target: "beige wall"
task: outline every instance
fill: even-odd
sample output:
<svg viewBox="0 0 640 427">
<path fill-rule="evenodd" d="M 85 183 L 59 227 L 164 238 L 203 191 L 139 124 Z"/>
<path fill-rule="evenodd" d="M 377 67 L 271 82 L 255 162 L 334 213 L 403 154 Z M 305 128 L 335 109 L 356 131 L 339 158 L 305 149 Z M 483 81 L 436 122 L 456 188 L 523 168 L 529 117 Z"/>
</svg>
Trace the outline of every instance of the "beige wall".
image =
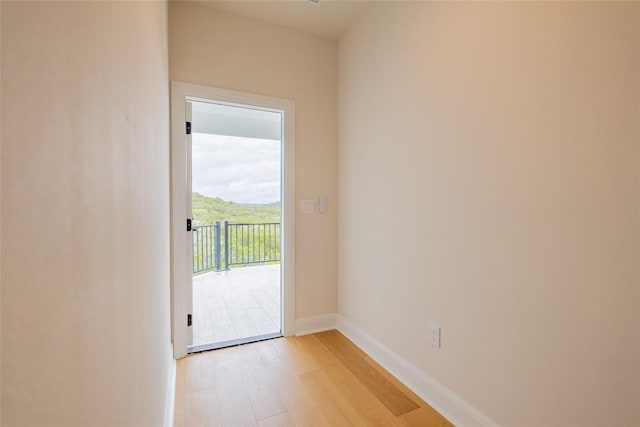
<svg viewBox="0 0 640 427">
<path fill-rule="evenodd" d="M 3 426 L 160 426 L 163 422 L 168 374 L 171 361 L 169 311 L 169 180 L 167 11 L 164 2 L 121 2 L 15 3 L 2 1 L 2 303 L 2 422 Z"/>
<path fill-rule="evenodd" d="M 323 195 L 327 197 L 329 211 L 323 215 L 296 215 L 296 319 L 336 312 L 336 151 L 337 45 L 335 41 L 302 34 L 297 31 L 216 10 L 205 6 L 184 2 L 170 2 L 170 79 L 175 80 L 290 99 L 296 101 L 296 207 L 301 199 L 315 199 Z"/>
<path fill-rule="evenodd" d="M 338 312 L 502 426 L 632 426 L 640 420 L 639 296 L 639 167 L 640 5 L 636 3 L 399 3 L 375 5 L 339 42 L 339 167 Z M 442 326 L 442 347 L 439 351 L 427 343 L 429 320 Z"/>
<path fill-rule="evenodd" d="M 2 188 L 1 181 L 2 173 L 1 160 L 0 163 L 0 427 L 2 424 L 2 406 L 1 402 L 2 388 L 2 372 L 1 368 L 2 364 L 2 326 L 1 328 L 2 320 L 1 299 L 2 291 L 2 236 L 1 232 L 2 216 Z M 2 8 L 0 5 L 0 59 L 2 54 L 2 24 Z M 0 154 L 2 151 L 1 134 L 2 113 L 1 101 L 0 102 Z M 0 60 L 0 101 L 2 98 L 1 93 L 2 69 Z"/>
</svg>

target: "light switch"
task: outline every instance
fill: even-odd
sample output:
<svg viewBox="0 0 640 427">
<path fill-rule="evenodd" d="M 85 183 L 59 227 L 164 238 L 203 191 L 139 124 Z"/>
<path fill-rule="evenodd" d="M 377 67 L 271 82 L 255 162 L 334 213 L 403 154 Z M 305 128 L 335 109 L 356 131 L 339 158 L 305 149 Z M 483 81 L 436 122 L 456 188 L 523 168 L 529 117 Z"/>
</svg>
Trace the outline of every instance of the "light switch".
<svg viewBox="0 0 640 427">
<path fill-rule="evenodd" d="M 318 210 L 321 215 L 322 214 L 326 213 L 327 209 L 326 202 L 326 197 L 323 196 L 319 198 L 318 203 L 319 201 Z"/>
<path fill-rule="evenodd" d="M 300 205 L 300 213 L 303 214 L 313 214 L 315 210 L 315 204 L 313 199 L 309 200 L 301 200 Z"/>
</svg>

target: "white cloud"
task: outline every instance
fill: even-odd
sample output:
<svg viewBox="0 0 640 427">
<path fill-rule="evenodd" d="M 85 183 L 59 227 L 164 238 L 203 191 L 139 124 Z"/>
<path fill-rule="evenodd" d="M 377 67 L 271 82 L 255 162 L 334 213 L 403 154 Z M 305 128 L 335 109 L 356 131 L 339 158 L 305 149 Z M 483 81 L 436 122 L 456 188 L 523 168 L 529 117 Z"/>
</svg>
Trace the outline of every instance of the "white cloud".
<svg viewBox="0 0 640 427">
<path fill-rule="evenodd" d="M 219 197 L 225 200 L 243 203 L 268 203 L 280 200 L 281 187 L 280 182 L 281 160 L 281 141 L 194 133 L 192 137 L 192 185 L 193 191 L 211 197 Z"/>
</svg>

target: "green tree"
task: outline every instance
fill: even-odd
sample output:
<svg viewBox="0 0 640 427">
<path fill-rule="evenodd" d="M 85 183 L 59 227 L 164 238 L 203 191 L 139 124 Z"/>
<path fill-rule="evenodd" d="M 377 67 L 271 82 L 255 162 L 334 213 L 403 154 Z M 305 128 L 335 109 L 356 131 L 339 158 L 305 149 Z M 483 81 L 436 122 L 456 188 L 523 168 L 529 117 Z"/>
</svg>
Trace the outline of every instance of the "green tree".
<svg viewBox="0 0 640 427">
<path fill-rule="evenodd" d="M 238 266 L 258 262 L 277 262 L 280 258 L 280 202 L 261 205 L 241 204 L 205 196 L 196 192 L 192 193 L 192 204 L 194 231 L 192 235 L 193 243 L 193 271 L 202 272 L 209 271 L 215 268 L 215 255 L 217 233 L 220 232 L 220 267 L 224 269 L 225 220 L 229 222 L 229 235 L 226 239 L 229 243 L 229 263 Z M 220 230 L 216 231 L 215 223 L 220 221 Z"/>
<path fill-rule="evenodd" d="M 279 201 L 268 204 L 260 205 L 256 205 L 242 204 L 223 200 L 219 198 L 208 197 L 195 192 L 192 195 L 192 206 L 194 225 L 198 226 L 201 225 L 213 224 L 217 221 L 222 221 L 249 223 L 280 222 L 280 216 L 281 210 Z"/>
</svg>

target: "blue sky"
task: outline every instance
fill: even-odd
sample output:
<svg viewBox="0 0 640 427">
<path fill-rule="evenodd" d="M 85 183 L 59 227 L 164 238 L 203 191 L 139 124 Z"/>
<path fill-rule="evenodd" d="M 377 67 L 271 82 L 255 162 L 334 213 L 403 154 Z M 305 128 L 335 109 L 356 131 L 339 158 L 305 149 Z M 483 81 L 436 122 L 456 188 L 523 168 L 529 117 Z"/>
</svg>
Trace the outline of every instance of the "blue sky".
<svg viewBox="0 0 640 427">
<path fill-rule="evenodd" d="M 192 191 L 211 197 L 219 197 L 225 200 L 243 203 L 268 203 L 280 200 L 280 183 L 281 149 L 279 140 L 274 140 L 194 133 L 192 137 Z"/>
</svg>

